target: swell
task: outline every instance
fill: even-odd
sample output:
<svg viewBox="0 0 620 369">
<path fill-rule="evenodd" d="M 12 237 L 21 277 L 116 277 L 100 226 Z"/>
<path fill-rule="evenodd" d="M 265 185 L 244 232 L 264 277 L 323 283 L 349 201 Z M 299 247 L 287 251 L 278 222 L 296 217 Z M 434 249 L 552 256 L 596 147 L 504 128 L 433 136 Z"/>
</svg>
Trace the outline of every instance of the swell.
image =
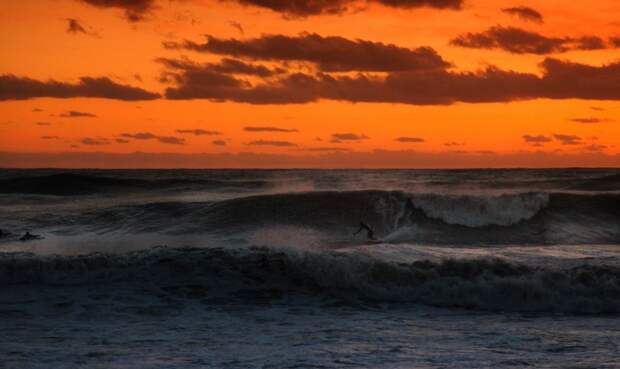
<svg viewBox="0 0 620 369">
<path fill-rule="evenodd" d="M 620 269 L 616 266 L 597 266 L 584 264 L 579 266 L 534 268 L 507 262 L 499 259 L 447 260 L 441 262 L 423 261 L 395 264 L 360 255 L 331 252 L 281 252 L 258 248 L 247 250 L 201 249 L 175 249 L 158 248 L 122 255 L 97 254 L 73 257 L 45 257 L 28 254 L 0 254 L 0 287 L 19 286 L 18 292 L 30 287 L 61 286 L 115 289 L 119 286 L 130 288 L 133 293 L 151 294 L 200 300 L 209 304 L 260 303 L 298 296 L 319 300 L 332 299 L 345 303 L 370 302 L 418 303 L 442 307 L 452 307 L 498 311 L 519 311 L 593 313 L 620 313 Z"/>
<path fill-rule="evenodd" d="M 33 216 L 25 222 L 33 229 L 45 227 L 68 228 L 73 232 L 87 231 L 101 233 L 115 231 L 134 232 L 158 232 L 171 234 L 230 233 L 256 230 L 265 227 L 284 225 L 319 230 L 330 240 L 349 240 L 362 221 L 370 225 L 381 240 L 387 242 L 406 242 L 438 244 L 620 244 L 620 194 L 581 195 L 562 193 L 527 193 L 493 196 L 462 196 L 438 194 L 413 194 L 397 191 L 346 191 L 297 193 L 254 196 L 209 203 L 201 202 L 188 203 L 174 202 L 120 206 L 55 216 L 51 217 L 47 214 Z"/>
<path fill-rule="evenodd" d="M 24 176 L 0 180 L 0 193 L 9 193 L 70 196 L 79 195 L 86 195 L 102 193 L 114 193 L 126 191 L 162 191 L 181 188 L 185 190 L 196 189 L 204 190 L 249 189 L 257 189 L 269 186 L 267 181 L 256 179 L 227 179 L 172 178 L 150 179 L 133 178 L 71 173 L 59 173 L 46 175 Z"/>
</svg>

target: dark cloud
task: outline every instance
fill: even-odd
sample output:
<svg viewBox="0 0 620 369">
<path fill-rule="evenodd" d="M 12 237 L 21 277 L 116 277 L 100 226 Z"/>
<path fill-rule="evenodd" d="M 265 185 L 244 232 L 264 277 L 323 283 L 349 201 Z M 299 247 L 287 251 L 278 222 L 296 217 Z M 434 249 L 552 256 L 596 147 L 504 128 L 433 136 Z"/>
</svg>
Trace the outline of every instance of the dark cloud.
<svg viewBox="0 0 620 369">
<path fill-rule="evenodd" d="M 185 143 L 185 139 L 172 136 L 161 136 L 148 132 L 139 132 L 137 133 L 122 133 L 120 136 L 123 138 L 128 138 L 136 140 L 156 140 L 160 142 L 165 144 L 184 145 Z"/>
<path fill-rule="evenodd" d="M 356 9 L 365 2 L 358 0 L 219 0 L 223 2 L 236 2 L 242 5 L 253 6 L 269 9 L 273 11 L 281 13 L 288 17 L 304 17 L 325 14 L 341 14 L 347 11 L 351 8 Z M 395 8 L 410 9 L 422 7 L 430 7 L 440 9 L 460 9 L 464 0 L 366 0 L 365 3 L 374 3 Z"/>
<path fill-rule="evenodd" d="M 543 23 L 543 17 L 541 13 L 534 9 L 529 7 L 523 6 L 516 6 L 518 7 L 503 8 L 502 11 L 509 14 L 517 17 L 525 21 L 530 21 L 538 23 Z"/>
<path fill-rule="evenodd" d="M 287 141 L 267 140 L 257 140 L 249 143 L 248 145 L 259 146 L 267 146 L 286 147 L 297 147 L 297 145 L 293 143 Z"/>
<path fill-rule="evenodd" d="M 249 132 L 272 132 L 287 133 L 291 133 L 300 132 L 296 129 L 288 129 L 270 126 L 247 126 L 249 127 L 244 127 L 244 131 Z"/>
<path fill-rule="evenodd" d="M 77 0 L 84 3 L 101 8 L 115 8 L 123 10 L 127 19 L 132 22 L 142 21 L 146 16 L 155 6 L 156 0 Z"/>
<path fill-rule="evenodd" d="M 216 140 L 212 141 L 212 144 L 218 146 L 225 146 L 227 145 L 226 141 L 222 140 Z"/>
<path fill-rule="evenodd" d="M 262 77 L 267 77 L 287 72 L 281 68 L 271 69 L 261 65 L 247 63 L 234 59 L 224 58 L 218 63 L 211 63 L 199 64 L 186 59 L 179 59 L 159 58 L 155 60 L 170 69 L 168 72 L 164 73 L 163 78 L 164 81 L 171 77 L 177 81 L 186 78 L 199 78 L 203 75 L 207 75 L 211 73 L 220 74 L 231 74 L 252 75 Z M 178 71 L 182 71 L 180 75 Z"/>
<path fill-rule="evenodd" d="M 79 83 L 70 83 L 51 80 L 44 82 L 24 77 L 20 77 L 5 74 L 0 76 L 0 100 L 21 100 L 41 97 L 64 98 L 85 97 L 115 99 L 120 100 L 150 100 L 160 98 L 159 94 L 149 92 L 140 88 L 127 85 L 121 85 L 114 82 L 106 77 L 95 78 L 89 77 L 81 77 Z"/>
<path fill-rule="evenodd" d="M 599 118 L 592 117 L 588 118 L 573 118 L 569 120 L 576 123 L 585 124 L 594 124 L 613 121 L 612 120 L 604 118 Z"/>
<path fill-rule="evenodd" d="M 39 126 L 49 126 L 52 124 L 49 122 L 36 122 L 35 124 Z"/>
<path fill-rule="evenodd" d="M 117 143 L 122 144 L 126 144 L 130 142 L 129 140 L 120 138 L 116 138 L 115 141 Z"/>
<path fill-rule="evenodd" d="M 369 139 L 369 137 L 363 134 L 347 133 L 335 133 L 331 135 L 331 142 L 336 143 L 340 143 L 344 141 L 360 141 Z"/>
<path fill-rule="evenodd" d="M 468 33 L 461 35 L 449 42 L 453 45 L 463 47 L 481 49 L 499 49 L 517 54 L 541 54 L 562 53 L 573 50 L 588 50 L 603 49 L 607 47 L 605 41 L 597 36 L 586 36 L 578 38 L 563 37 L 565 38 L 548 37 L 535 32 L 528 31 L 514 27 L 495 26 L 483 32 L 477 33 Z"/>
<path fill-rule="evenodd" d="M 45 110 L 38 108 L 34 108 L 33 107 L 32 112 L 42 112 Z"/>
<path fill-rule="evenodd" d="M 542 135 L 537 135 L 535 136 L 526 134 L 522 136 L 525 142 L 533 146 L 540 147 L 547 143 L 551 142 L 552 138 Z"/>
<path fill-rule="evenodd" d="M 110 140 L 103 138 L 94 138 L 86 137 L 81 140 L 80 143 L 84 145 L 97 146 L 110 144 Z"/>
<path fill-rule="evenodd" d="M 421 143 L 425 142 L 425 139 L 416 137 L 399 137 L 395 139 L 395 141 L 403 143 Z"/>
<path fill-rule="evenodd" d="M 96 115 L 91 113 L 85 112 L 75 111 L 71 110 L 60 114 L 60 117 L 69 118 L 91 117 L 97 117 Z"/>
<path fill-rule="evenodd" d="M 450 66 L 435 50 L 429 47 L 422 47 L 415 49 L 402 48 L 392 44 L 362 40 L 352 40 L 336 36 L 323 37 L 317 34 L 302 34 L 298 36 L 272 35 L 263 35 L 262 37 L 244 40 L 230 39 L 222 39 L 207 35 L 207 43 L 198 43 L 187 40 L 181 43 L 164 43 L 166 48 L 182 48 L 195 51 L 249 58 L 256 60 L 283 61 L 302 61 L 314 63 L 323 71 L 406 71 L 444 69 Z"/>
<path fill-rule="evenodd" d="M 256 104 L 286 104 L 315 102 L 321 99 L 355 102 L 377 102 L 422 105 L 448 105 L 456 102 L 475 103 L 502 102 L 542 98 L 559 99 L 620 100 L 620 62 L 599 66 L 593 66 L 548 58 L 541 63 L 542 75 L 507 71 L 491 66 L 479 71 L 458 73 L 444 70 L 417 72 L 396 72 L 381 76 L 362 74 L 337 76 L 321 73 L 314 75 L 294 73 L 281 78 L 254 84 L 228 75 L 213 73 L 197 78 L 185 78 L 175 86 L 166 90 L 166 96 L 170 99 L 210 99 L 216 101 L 232 101 Z"/>
<path fill-rule="evenodd" d="M 180 134 L 192 134 L 198 136 L 207 135 L 211 136 L 216 135 L 221 135 L 222 133 L 218 131 L 207 130 L 201 129 L 180 129 L 175 131 Z"/>
<path fill-rule="evenodd" d="M 448 142 L 444 143 L 444 146 L 449 147 L 463 146 L 467 145 L 463 142 L 459 143 L 459 142 L 450 141 L 452 142 Z"/>
<path fill-rule="evenodd" d="M 582 139 L 580 137 L 573 135 L 557 134 L 553 134 L 554 138 L 559 141 L 564 145 L 578 145 L 582 143 Z"/>
<path fill-rule="evenodd" d="M 46 136 L 41 136 L 41 139 L 50 140 L 57 140 L 61 138 L 58 136 L 54 136 L 44 135 Z"/>
</svg>

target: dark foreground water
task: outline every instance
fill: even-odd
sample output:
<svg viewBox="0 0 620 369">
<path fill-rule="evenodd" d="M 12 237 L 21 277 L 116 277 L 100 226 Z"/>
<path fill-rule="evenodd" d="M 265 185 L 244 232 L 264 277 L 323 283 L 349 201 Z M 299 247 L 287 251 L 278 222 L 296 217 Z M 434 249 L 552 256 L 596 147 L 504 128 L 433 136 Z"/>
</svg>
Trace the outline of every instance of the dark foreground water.
<svg viewBox="0 0 620 369">
<path fill-rule="evenodd" d="M 199 367 L 230 368 L 477 368 L 481 367 L 618 368 L 620 360 L 620 170 L 565 170 L 397 171 L 126 171 L 0 170 L 0 228 L 5 234 L 0 240 L 0 368 L 176 368 Z M 353 236 L 362 220 L 372 227 L 378 240 L 369 242 L 363 233 Z M 24 243 L 17 240 L 28 230 L 45 238 Z"/>
</svg>

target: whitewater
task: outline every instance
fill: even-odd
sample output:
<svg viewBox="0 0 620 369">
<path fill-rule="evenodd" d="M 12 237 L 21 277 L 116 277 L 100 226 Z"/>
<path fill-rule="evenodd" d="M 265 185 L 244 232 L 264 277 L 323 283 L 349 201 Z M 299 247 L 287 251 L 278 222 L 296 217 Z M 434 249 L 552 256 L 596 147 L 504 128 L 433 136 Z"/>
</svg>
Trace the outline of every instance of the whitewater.
<svg viewBox="0 0 620 369">
<path fill-rule="evenodd" d="M 192 368 L 489 368 L 617 368 L 620 361 L 620 169 L 486 170 L 22 170 L 0 169 L 0 368 Z M 377 240 L 368 240 L 363 233 L 353 235 L 362 221 L 372 226 Z M 44 238 L 23 243 L 18 239 L 27 231 Z"/>
</svg>

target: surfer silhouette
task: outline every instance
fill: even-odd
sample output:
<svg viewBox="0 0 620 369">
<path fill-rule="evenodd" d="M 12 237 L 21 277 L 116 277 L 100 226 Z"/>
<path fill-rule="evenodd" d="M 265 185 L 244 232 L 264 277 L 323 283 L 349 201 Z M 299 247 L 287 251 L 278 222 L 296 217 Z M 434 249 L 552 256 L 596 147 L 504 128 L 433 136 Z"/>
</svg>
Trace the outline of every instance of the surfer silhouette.
<svg viewBox="0 0 620 369">
<path fill-rule="evenodd" d="M 29 232 L 26 232 L 19 240 L 23 242 L 34 240 L 41 240 L 43 237 L 39 235 L 34 235 Z"/>
<path fill-rule="evenodd" d="M 367 238 L 370 240 L 376 240 L 374 236 L 374 232 L 371 227 L 362 221 L 361 223 L 360 221 L 360 228 L 353 234 L 355 235 L 359 234 L 361 231 L 366 230 L 367 232 Z"/>
</svg>

